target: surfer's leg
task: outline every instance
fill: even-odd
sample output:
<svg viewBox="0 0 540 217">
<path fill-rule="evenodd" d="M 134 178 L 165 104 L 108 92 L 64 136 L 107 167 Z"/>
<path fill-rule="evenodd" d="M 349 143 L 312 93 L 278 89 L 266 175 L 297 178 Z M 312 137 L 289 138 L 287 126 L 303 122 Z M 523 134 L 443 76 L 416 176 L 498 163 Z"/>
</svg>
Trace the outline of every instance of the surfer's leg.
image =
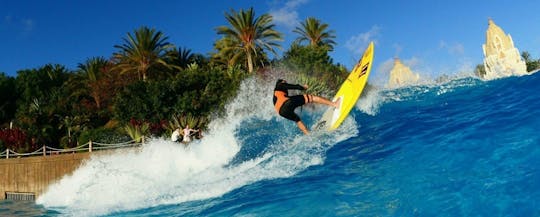
<svg viewBox="0 0 540 217">
<path fill-rule="evenodd" d="M 299 96 L 293 96 L 292 99 L 287 100 L 283 105 L 280 110 L 279 115 L 287 119 L 295 122 L 303 133 L 307 135 L 309 132 L 306 127 L 301 120 L 299 116 L 295 113 L 294 114 L 294 109 L 298 106 L 302 105 L 304 103 L 303 99 L 304 100 L 302 96 L 298 95 Z"/>
<path fill-rule="evenodd" d="M 306 135 L 310 134 L 309 133 L 309 130 L 308 132 L 307 128 L 301 120 L 297 122 L 296 122 L 301 131 Z"/>
<path fill-rule="evenodd" d="M 300 121 L 300 119 L 299 117 L 294 111 L 297 106 L 295 105 L 293 100 L 287 100 L 282 106 L 279 112 L 279 115 L 289 120 L 296 122 Z"/>
<path fill-rule="evenodd" d="M 340 100 L 339 99 L 335 102 L 333 102 L 325 98 L 317 96 L 310 95 L 306 95 L 311 99 L 310 102 L 320 103 L 318 104 L 323 104 L 334 107 L 339 107 Z"/>
</svg>

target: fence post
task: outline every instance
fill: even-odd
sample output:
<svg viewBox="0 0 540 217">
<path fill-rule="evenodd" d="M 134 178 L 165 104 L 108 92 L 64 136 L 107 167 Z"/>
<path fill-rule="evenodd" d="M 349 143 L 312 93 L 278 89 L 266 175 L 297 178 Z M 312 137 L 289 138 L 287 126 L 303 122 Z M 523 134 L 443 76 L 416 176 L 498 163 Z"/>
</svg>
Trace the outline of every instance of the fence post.
<svg viewBox="0 0 540 217">
<path fill-rule="evenodd" d="M 43 156 L 46 156 L 46 147 L 47 146 L 43 145 Z"/>
<path fill-rule="evenodd" d="M 89 152 L 92 152 L 93 144 L 91 140 L 89 142 Z"/>
<path fill-rule="evenodd" d="M 10 149 L 6 149 L 6 159 L 10 159 L 9 158 Z"/>
</svg>

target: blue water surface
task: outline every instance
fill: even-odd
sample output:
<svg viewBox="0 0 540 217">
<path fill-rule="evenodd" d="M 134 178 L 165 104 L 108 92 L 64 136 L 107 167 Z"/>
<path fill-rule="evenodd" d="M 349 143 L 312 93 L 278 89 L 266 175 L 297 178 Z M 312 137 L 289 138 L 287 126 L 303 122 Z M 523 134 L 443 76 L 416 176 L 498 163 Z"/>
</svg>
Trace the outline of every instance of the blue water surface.
<svg viewBox="0 0 540 217">
<path fill-rule="evenodd" d="M 142 209 L 111 212 L 105 216 L 540 216 L 540 95 L 540 73 L 527 76 L 513 77 L 490 81 L 465 78 L 438 85 L 409 87 L 393 90 L 385 90 L 378 93 L 380 104 L 375 115 L 369 115 L 357 108 L 353 109 L 352 114 L 358 131 L 356 135 L 335 144 L 327 144 L 309 151 L 321 155 L 324 161 L 307 167 L 288 177 L 263 179 L 243 186 L 216 197 L 172 204 L 154 205 Z M 287 138 L 298 136 L 299 132 L 292 126 L 283 132 L 282 127 L 291 124 L 278 119 L 266 120 L 249 117 L 235 133 L 243 147 L 227 166 L 233 166 L 279 149 L 280 142 Z M 51 216 L 69 215 L 69 208 L 57 213 L 39 205 L 24 205 L 14 208 L 14 202 L 0 202 L 0 215 L 13 213 L 20 208 L 22 214 Z M 313 122 L 316 116 L 305 110 L 301 115 L 308 122 Z"/>
</svg>

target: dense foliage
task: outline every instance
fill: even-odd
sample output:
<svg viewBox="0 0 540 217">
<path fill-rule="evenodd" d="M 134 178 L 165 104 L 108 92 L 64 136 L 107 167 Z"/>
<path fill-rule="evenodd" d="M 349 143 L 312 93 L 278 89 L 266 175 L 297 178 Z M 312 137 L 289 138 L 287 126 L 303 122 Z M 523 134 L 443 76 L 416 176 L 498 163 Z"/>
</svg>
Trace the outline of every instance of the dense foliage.
<svg viewBox="0 0 540 217">
<path fill-rule="evenodd" d="M 530 56 L 529 52 L 525 51 L 524 50 L 521 54 L 521 55 L 524 60 L 526 64 L 526 68 L 527 72 L 531 72 L 535 70 L 540 69 L 540 59 L 535 60 Z"/>
<path fill-rule="evenodd" d="M 211 112 L 223 107 L 227 99 L 234 95 L 242 77 L 242 71 L 233 72 L 230 74 L 214 68 L 206 69 L 187 69 L 171 79 L 148 82 L 138 81 L 129 85 L 117 95 L 114 101 L 114 118 L 124 123 L 133 118 L 140 120 L 147 120 L 151 122 L 158 122 L 162 120 L 170 118 L 172 115 L 184 113 L 201 116 L 206 116 L 211 114 Z"/>
<path fill-rule="evenodd" d="M 64 66 L 49 64 L 37 69 L 25 70 L 19 71 L 16 80 L 16 92 L 20 94 L 17 102 L 16 123 L 18 127 L 25 130 L 28 135 L 31 136 L 31 143 L 42 144 L 56 144 L 63 133 L 57 128 L 60 124 L 60 117 L 70 111 L 69 107 L 73 105 L 65 96 L 68 94 L 66 89 L 62 88 L 64 82 L 68 80 L 69 72 Z"/>
<path fill-rule="evenodd" d="M 15 129 L 1 129 L 0 132 L 0 150 L 5 150 L 6 146 L 13 150 L 20 151 L 27 151 L 36 149 L 37 147 L 35 143 L 28 143 L 26 134 L 21 130 L 17 128 L 13 128 Z"/>
<path fill-rule="evenodd" d="M 189 123 L 198 128 L 205 128 L 210 115 L 219 115 L 228 100 L 235 95 L 241 81 L 247 74 L 245 68 L 235 63 L 217 61 L 200 54 L 195 54 L 186 48 L 176 48 L 161 31 L 142 26 L 126 36 L 123 44 L 114 46 L 118 49 L 109 60 L 102 57 L 92 57 L 72 71 L 59 64 L 48 64 L 38 68 L 19 70 L 15 79 L 0 73 L 0 120 L 0 150 L 10 149 L 19 152 L 32 151 L 44 145 L 60 148 L 74 147 L 92 140 L 107 143 L 124 142 L 131 137 L 139 141 L 142 136 L 168 136 L 172 130 Z M 266 42 L 258 42 L 252 47 L 257 51 L 251 60 L 257 63 L 265 63 L 269 62 L 262 46 L 274 46 L 273 38 L 277 33 L 270 24 L 271 18 L 268 14 L 258 18 L 251 10 L 228 16 L 245 18 L 258 28 L 265 28 L 263 32 L 255 33 L 258 38 Z M 233 47 L 238 44 L 228 44 Z M 228 49 L 232 47 L 222 47 Z"/>
<path fill-rule="evenodd" d="M 295 80 L 299 80 L 303 83 L 308 84 L 312 93 L 323 95 L 327 95 L 332 90 L 336 90 L 348 75 L 348 71 L 343 67 L 339 65 L 334 65 L 332 59 L 328 54 L 328 48 L 324 46 L 302 46 L 294 43 L 289 50 L 285 52 L 281 63 L 288 69 L 297 73 Z M 312 88 L 314 87 L 321 87 L 319 88 Z"/>
<path fill-rule="evenodd" d="M 89 73 L 91 67 L 79 66 L 80 70 L 72 72 L 59 65 L 46 65 L 38 69 L 20 70 L 16 79 L 1 75 L 0 80 L 1 88 L 8 93 L 21 93 L 5 95 L 3 97 L 13 96 L 2 100 L 4 108 L 17 105 L 9 114 L 9 109 L 3 109 L 2 131 L 0 131 L 0 149 L 8 148 L 19 152 L 30 151 L 43 145 L 62 148 L 74 147 L 92 140 L 103 142 L 119 142 L 129 139 L 127 126 L 134 126 L 134 121 L 148 124 L 149 130 L 144 132 L 145 136 L 167 136 L 162 134 L 169 132 L 168 125 L 172 118 L 179 115 L 197 117 L 202 120 L 213 114 L 219 114 L 228 100 L 235 95 L 240 83 L 247 73 L 239 68 L 222 69 L 222 67 L 198 66 L 195 62 L 185 69 L 177 72 L 165 79 L 137 80 L 137 74 L 123 74 L 113 70 L 108 70 L 108 63 L 104 63 L 97 73 Z M 16 128 L 9 130 L 8 125 L 12 119 Z M 200 128 L 204 128 L 207 122 L 201 122 Z M 90 58 L 89 63 L 95 60 Z"/>
<path fill-rule="evenodd" d="M 15 117 L 17 94 L 15 91 L 16 89 L 15 83 L 15 79 L 11 77 L 6 76 L 4 73 L 0 73 L 0 94 L 0 109 L 0 123 L 6 123 L 11 121 Z"/>
</svg>

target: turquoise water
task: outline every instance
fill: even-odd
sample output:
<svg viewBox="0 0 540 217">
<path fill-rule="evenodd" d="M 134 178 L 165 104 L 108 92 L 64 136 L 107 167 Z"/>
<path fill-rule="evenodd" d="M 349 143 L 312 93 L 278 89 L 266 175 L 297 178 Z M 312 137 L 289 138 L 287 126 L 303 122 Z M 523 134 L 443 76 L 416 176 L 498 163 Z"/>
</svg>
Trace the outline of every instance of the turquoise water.
<svg viewBox="0 0 540 217">
<path fill-rule="evenodd" d="M 186 149 L 167 141 L 155 139 L 140 150 L 119 152 L 113 156 L 94 157 L 73 174 L 54 185 L 34 203 L 6 201 L 0 202 L 0 216 L 85 216 L 89 215 L 108 216 L 540 216 L 540 87 L 540 73 L 529 76 L 513 77 L 491 81 L 483 81 L 471 78 L 457 79 L 443 84 L 410 87 L 393 90 L 371 90 L 363 96 L 349 118 L 336 133 L 314 133 L 308 137 L 302 136 L 294 124 L 275 116 L 271 106 L 271 82 L 252 80 L 243 83 L 243 94 L 228 106 L 229 116 L 213 122 L 205 138 Z M 303 108 L 302 117 L 308 125 L 312 125 L 325 108 L 314 106 Z"/>
</svg>

